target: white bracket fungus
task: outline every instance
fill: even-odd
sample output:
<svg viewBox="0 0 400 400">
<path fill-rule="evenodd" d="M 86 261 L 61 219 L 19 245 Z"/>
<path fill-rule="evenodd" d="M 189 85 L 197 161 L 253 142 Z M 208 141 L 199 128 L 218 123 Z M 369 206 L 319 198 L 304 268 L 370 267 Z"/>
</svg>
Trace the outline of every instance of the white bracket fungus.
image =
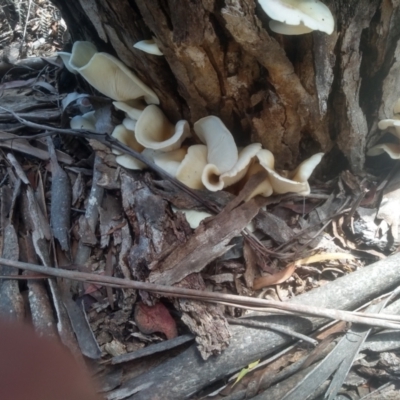
<svg viewBox="0 0 400 400">
<path fill-rule="evenodd" d="M 204 189 L 205 187 L 202 181 L 202 175 L 205 167 L 207 163 L 207 146 L 198 144 L 200 145 L 193 145 L 188 148 L 187 153 L 185 157 L 182 161 L 177 171 L 175 176 L 178 180 L 182 182 L 192 189 Z"/>
<path fill-rule="evenodd" d="M 116 126 L 113 131 L 111 136 L 118 140 L 122 143 L 136 151 L 140 153 L 144 150 L 144 147 L 139 144 L 136 139 L 134 131 L 129 130 L 122 124 Z M 122 154 L 119 150 L 113 149 L 113 153 L 116 154 L 116 162 L 120 165 L 128 169 L 137 170 L 141 170 L 145 168 L 145 164 L 128 154 Z"/>
<path fill-rule="evenodd" d="M 219 175 L 232 169 L 238 159 L 238 150 L 232 135 L 222 122 L 220 118 L 213 116 L 208 116 L 197 121 L 194 125 L 194 130 L 201 142 L 207 146 L 208 150 L 207 159 L 209 164 L 214 165 L 217 172 L 215 173 Z"/>
<path fill-rule="evenodd" d="M 155 92 L 146 85 L 118 59 L 106 53 L 98 53 L 96 48 L 92 43 L 83 41 L 76 41 L 73 46 L 71 55 L 66 65 L 69 70 L 73 70 L 77 72 L 91 85 L 101 93 L 117 101 L 125 101 L 143 97 L 148 104 L 159 104 L 159 100 Z M 67 59 L 66 53 L 59 55 L 65 59 Z"/>
<path fill-rule="evenodd" d="M 70 125 L 71 129 L 82 129 L 94 131 L 96 130 L 95 125 L 96 125 L 95 112 L 96 111 L 90 111 L 90 112 L 80 115 L 74 116 L 70 121 Z"/>
<path fill-rule="evenodd" d="M 150 40 L 143 40 L 138 42 L 133 45 L 133 47 L 137 49 L 153 55 L 159 56 L 163 56 L 163 54 L 158 47 L 153 38 Z"/>
<path fill-rule="evenodd" d="M 398 139 L 398 143 L 385 143 L 376 145 L 370 149 L 367 153 L 368 156 L 377 156 L 382 154 L 385 152 L 393 159 L 400 159 L 400 99 L 398 99 L 394 105 L 393 109 L 394 115 L 394 119 L 385 119 L 378 122 L 378 128 L 382 130 L 386 130 L 392 134 Z"/>
<path fill-rule="evenodd" d="M 289 35 L 295 35 L 307 33 L 316 30 L 331 34 L 334 29 L 334 21 L 332 13 L 326 5 L 317 0 L 259 0 L 260 5 L 264 11 L 272 20 L 269 25 L 271 30 L 277 33 Z"/>
<path fill-rule="evenodd" d="M 178 149 L 167 152 L 154 151 L 152 157 L 155 164 L 164 170 L 171 175 L 175 177 L 180 166 L 187 153 L 187 148 L 178 148 Z"/>
<path fill-rule="evenodd" d="M 194 124 L 194 130 L 202 144 L 197 144 L 182 148 L 182 143 L 192 135 L 187 121 L 181 120 L 174 125 L 169 121 L 160 108 L 153 104 L 146 106 L 138 99 L 143 98 L 148 103 L 160 103 L 156 94 L 142 82 L 120 61 L 114 57 L 105 53 L 98 53 L 94 45 L 88 42 L 75 42 L 71 53 L 60 53 L 67 68 L 74 72 L 78 72 L 93 86 L 99 91 L 114 100 L 114 106 L 127 114 L 122 123 L 114 128 L 112 136 L 127 146 L 140 153 L 190 188 L 217 191 L 231 186 L 235 191 L 240 189 L 252 175 L 262 170 L 268 171 L 268 177 L 249 195 L 247 200 L 257 195 L 267 196 L 292 192 L 305 195 L 311 192 L 308 180 L 314 169 L 322 159 L 323 153 L 316 154 L 299 165 L 297 169 L 282 176 L 274 169 L 274 155 L 268 150 L 262 149 L 260 143 L 253 143 L 239 151 L 231 133 L 217 116 L 204 117 Z M 328 8 L 317 0 L 290 1 L 266 0 L 259 0 L 264 9 L 274 20 L 273 25 L 282 28 L 286 24 L 292 31 L 320 29 L 328 33 L 333 30 L 333 19 Z M 91 112 L 74 118 L 70 122 L 72 128 L 95 130 L 95 113 Z M 114 149 L 117 163 L 128 169 L 143 169 L 146 165 L 131 156 Z M 400 129 L 400 120 L 383 120 L 381 126 L 389 126 Z M 392 145 L 380 145 L 375 151 L 384 151 Z M 198 226 L 200 216 L 195 215 L 196 221 L 190 226 Z M 82 95 L 73 94 L 70 101 Z M 400 101 L 396 109 L 400 114 Z M 288 8 L 292 14 L 288 14 Z"/>
<path fill-rule="evenodd" d="M 122 111 L 126 113 L 126 116 L 133 120 L 138 120 L 143 110 L 146 106 L 140 103 L 139 101 L 135 100 L 131 100 L 126 102 L 122 102 L 114 101 L 113 104 L 115 108 Z"/>
<path fill-rule="evenodd" d="M 282 194 L 290 192 L 302 195 L 308 195 L 310 192 L 310 187 L 308 183 L 308 180 L 315 168 L 320 162 L 324 154 L 322 153 L 317 153 L 310 158 L 302 162 L 297 168 L 297 169 L 288 174 L 288 178 L 283 177 L 274 170 L 274 155 L 268 150 L 262 149 L 257 155 L 260 165 L 265 168 L 269 175 L 269 179 L 274 193 L 278 194 Z"/>
<path fill-rule="evenodd" d="M 190 129 L 187 121 L 181 120 L 177 122 L 175 126 L 169 121 L 161 110 L 156 105 L 150 105 L 145 108 L 137 121 L 135 130 L 137 141 L 145 147 L 150 149 L 159 150 L 166 152 L 180 148 L 183 141 L 190 136 Z"/>
</svg>

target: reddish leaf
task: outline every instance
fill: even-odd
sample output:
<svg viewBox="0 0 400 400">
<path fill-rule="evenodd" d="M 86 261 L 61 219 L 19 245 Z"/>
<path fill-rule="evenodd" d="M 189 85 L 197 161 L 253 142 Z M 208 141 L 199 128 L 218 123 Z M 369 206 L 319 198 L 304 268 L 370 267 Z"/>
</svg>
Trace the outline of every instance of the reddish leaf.
<svg viewBox="0 0 400 400">
<path fill-rule="evenodd" d="M 257 290 L 267 286 L 269 286 L 281 283 L 285 281 L 292 276 L 296 268 L 296 264 L 292 262 L 289 266 L 275 274 L 258 278 L 254 280 L 253 289 L 253 290 Z"/>
<path fill-rule="evenodd" d="M 141 332 L 148 334 L 156 332 L 163 332 L 169 340 L 177 336 L 177 329 L 176 324 L 174 320 L 167 309 L 162 303 L 158 303 L 153 306 L 148 306 L 143 303 L 136 304 L 135 313 L 135 321 L 137 325 Z"/>
</svg>

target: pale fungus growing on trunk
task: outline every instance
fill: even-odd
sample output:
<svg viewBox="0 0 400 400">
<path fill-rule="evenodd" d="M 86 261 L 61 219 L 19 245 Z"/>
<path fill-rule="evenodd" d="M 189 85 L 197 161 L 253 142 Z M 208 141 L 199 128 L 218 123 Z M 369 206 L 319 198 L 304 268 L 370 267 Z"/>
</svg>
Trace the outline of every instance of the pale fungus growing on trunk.
<svg viewBox="0 0 400 400">
<path fill-rule="evenodd" d="M 158 47 L 153 38 L 150 40 L 143 40 L 138 42 L 133 45 L 133 47 L 137 49 L 153 55 L 159 56 L 163 56 L 163 54 Z"/>
<path fill-rule="evenodd" d="M 300 35 L 312 32 L 313 30 L 302 24 L 296 25 L 291 25 L 285 24 L 281 22 L 273 20 L 272 19 L 269 23 L 269 27 L 273 32 L 285 35 Z"/>
<path fill-rule="evenodd" d="M 386 152 L 392 159 L 400 159 L 400 146 L 399 144 L 391 143 L 387 143 L 385 144 L 379 144 L 370 149 L 367 153 L 368 156 L 377 156 L 382 154 Z"/>
<path fill-rule="evenodd" d="M 195 123 L 193 128 L 198 138 L 203 144 L 186 145 L 182 146 L 185 140 L 192 137 L 188 121 L 181 120 L 174 124 L 169 121 L 160 108 L 153 104 L 146 106 L 142 99 L 149 103 L 159 103 L 158 99 L 154 92 L 140 81 L 122 62 L 105 53 L 98 53 L 96 48 L 89 42 L 76 42 L 73 47 L 72 54 L 61 54 L 67 68 L 79 73 L 96 89 L 115 100 L 113 104 L 115 108 L 124 112 L 126 117 L 112 132 L 113 137 L 146 157 L 169 174 L 192 189 L 205 189 L 216 191 L 231 187 L 232 193 L 237 193 L 253 175 L 262 170 L 266 170 L 269 176 L 245 199 L 248 200 L 257 195 L 267 196 L 291 192 L 303 195 L 310 193 L 308 180 L 314 169 L 321 160 L 323 153 L 318 153 L 299 165 L 297 169 L 282 176 L 274 169 L 274 155 L 268 150 L 262 148 L 260 143 L 252 143 L 239 151 L 232 135 L 220 118 L 213 116 L 203 117 Z M 272 0 L 268 6 L 275 25 L 294 31 L 318 29 L 317 23 L 331 23 L 331 27 L 319 29 L 326 31 L 333 30 L 333 22 L 323 13 L 313 17 L 309 15 L 310 11 L 325 10 L 326 6 L 317 1 L 305 0 L 301 2 Z M 137 160 L 132 156 L 113 149 L 117 163 L 128 169 L 146 169 L 145 164 Z M 95 130 L 95 113 L 91 112 L 71 119 L 71 128 Z M 189 224 L 195 228 L 207 214 L 184 210 L 185 214 L 196 219 Z M 275 17 L 285 8 L 291 7 L 296 16 L 287 15 L 280 21 Z M 394 128 L 399 120 L 385 120 L 380 123 Z M 309 17 L 305 17 L 298 9 L 294 10 L 294 3 L 302 3 L 300 9 Z M 380 145 L 375 151 L 387 151 L 388 145 Z M 264 6 L 266 1 L 260 1 Z"/>
<path fill-rule="evenodd" d="M 73 129 L 82 129 L 94 131 L 96 130 L 95 127 L 96 122 L 95 115 L 95 111 L 90 111 L 90 112 L 80 115 L 74 116 L 70 121 L 70 127 Z"/>
<path fill-rule="evenodd" d="M 205 187 L 202 181 L 202 174 L 205 167 L 207 163 L 207 147 L 204 145 L 194 145 L 189 147 L 187 153 L 185 157 L 182 161 L 176 173 L 176 179 L 182 182 L 192 189 L 204 189 Z"/>
<path fill-rule="evenodd" d="M 96 53 L 89 62 L 81 67 L 76 69 L 82 76 L 85 80 L 101 93 L 117 101 L 125 101 L 143 97 L 148 104 L 159 104 L 159 100 L 156 94 L 146 85 L 131 71 L 120 61 L 114 57 L 106 53 Z"/>
<path fill-rule="evenodd" d="M 297 169 L 288 174 L 287 178 L 280 175 L 274 169 L 274 159 L 273 155 L 270 151 L 263 149 L 257 155 L 260 165 L 265 168 L 269 175 L 268 178 L 271 184 L 274 193 L 279 194 L 290 193 L 297 193 L 301 195 L 308 195 L 310 192 L 310 187 L 308 183 L 308 180 L 312 173 L 323 157 L 323 153 L 317 153 L 310 158 L 302 162 Z"/>
<path fill-rule="evenodd" d="M 206 145 L 208 150 L 207 158 L 208 164 L 214 165 L 215 174 L 219 175 L 232 169 L 238 159 L 238 150 L 232 135 L 219 118 L 214 116 L 208 116 L 197 121 L 194 125 L 194 130 L 201 142 Z"/>
<path fill-rule="evenodd" d="M 159 104 L 159 100 L 155 92 L 146 85 L 118 59 L 106 53 L 98 53 L 96 48 L 92 43 L 83 41 L 76 41 L 73 46 L 71 55 L 68 62 L 68 68 L 77 72 L 91 85 L 98 91 L 114 100 L 120 101 L 124 101 L 141 98 L 143 97 L 147 104 Z M 67 55 L 64 53 L 59 55 L 66 59 Z"/>
<path fill-rule="evenodd" d="M 334 29 L 334 21 L 333 16 L 329 8 L 324 4 L 317 0 L 259 0 L 260 5 L 264 11 L 272 20 L 269 25 L 271 30 L 277 33 L 289 35 L 295 35 L 307 33 L 316 30 L 331 34 Z"/>
<path fill-rule="evenodd" d="M 78 69 L 84 66 L 89 63 L 92 57 L 97 53 L 97 49 L 93 43 L 85 41 L 76 41 L 73 45 L 70 58 L 69 63 L 70 68 L 77 72 Z"/>
<path fill-rule="evenodd" d="M 188 122 L 183 120 L 178 121 L 175 126 L 169 121 L 161 110 L 156 105 L 150 105 L 145 108 L 138 119 L 135 130 L 137 141 L 145 147 L 150 149 L 159 150 L 166 152 L 180 148 L 183 141 L 190 136 L 190 130 Z"/>
<path fill-rule="evenodd" d="M 187 153 L 187 148 L 179 148 L 168 152 L 154 151 L 151 158 L 152 158 L 155 164 L 164 170 L 171 175 L 175 177 L 180 166 Z"/>
<path fill-rule="evenodd" d="M 122 120 L 122 124 L 127 130 L 134 131 L 135 131 L 136 127 L 137 120 L 133 120 L 133 119 L 126 117 L 128 118 L 124 118 L 123 122 Z"/>
<path fill-rule="evenodd" d="M 400 159 L 400 98 L 395 103 L 393 109 L 394 116 L 393 119 L 386 119 L 379 121 L 378 126 L 379 130 L 386 130 L 397 138 L 397 143 L 384 143 L 378 144 L 369 149 L 367 153 L 368 156 L 377 156 L 382 154 L 386 152 L 392 159 Z"/>
<path fill-rule="evenodd" d="M 128 130 L 123 124 L 116 126 L 113 131 L 111 136 L 118 140 L 122 143 L 129 147 L 138 152 L 142 152 L 145 148 L 139 144 L 136 139 L 134 131 Z M 133 157 L 127 154 L 122 154 L 120 151 L 113 149 L 113 153 L 116 154 L 116 162 L 120 165 L 128 169 L 139 170 L 145 168 L 145 164 L 141 162 Z"/>
<path fill-rule="evenodd" d="M 130 101 L 123 102 L 117 101 L 113 102 L 114 107 L 119 110 L 125 112 L 127 117 L 131 118 L 133 120 L 138 120 L 141 114 L 146 106 L 141 102 L 137 100 L 128 100 Z"/>
<path fill-rule="evenodd" d="M 65 52 L 57 52 L 57 54 L 61 59 L 62 60 L 64 65 L 68 71 L 74 74 L 78 74 L 78 72 L 70 65 L 71 53 Z"/>
</svg>

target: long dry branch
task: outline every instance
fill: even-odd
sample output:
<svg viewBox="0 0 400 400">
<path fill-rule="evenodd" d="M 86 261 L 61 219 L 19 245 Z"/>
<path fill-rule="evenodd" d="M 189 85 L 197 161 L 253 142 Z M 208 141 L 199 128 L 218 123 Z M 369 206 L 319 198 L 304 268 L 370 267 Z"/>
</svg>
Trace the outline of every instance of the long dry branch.
<svg viewBox="0 0 400 400">
<path fill-rule="evenodd" d="M 155 293 L 172 297 L 188 298 L 203 301 L 215 303 L 223 303 L 238 307 L 255 309 L 259 311 L 271 312 L 271 309 L 288 311 L 297 315 L 304 315 L 328 318 L 335 320 L 342 320 L 348 322 L 364 324 L 377 327 L 400 330 L 400 317 L 389 315 L 385 316 L 385 322 L 380 315 L 366 313 L 361 315 L 352 312 L 325 308 L 299 304 L 286 303 L 270 300 L 260 299 L 242 296 L 195 290 L 169 286 L 159 285 L 143 282 L 131 281 L 126 279 L 103 276 L 58 268 L 54 268 L 4 259 L 0 257 L 0 265 L 10 266 L 23 270 L 28 270 L 39 273 L 57 277 L 100 284 L 120 288 L 130 288 L 149 291 Z"/>
</svg>

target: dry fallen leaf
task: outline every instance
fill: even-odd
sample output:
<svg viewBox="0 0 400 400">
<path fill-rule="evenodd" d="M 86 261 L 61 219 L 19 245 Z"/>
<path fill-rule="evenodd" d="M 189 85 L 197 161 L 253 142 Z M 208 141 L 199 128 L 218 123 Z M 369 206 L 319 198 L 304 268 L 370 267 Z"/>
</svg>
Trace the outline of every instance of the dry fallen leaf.
<svg viewBox="0 0 400 400">
<path fill-rule="evenodd" d="M 158 303 L 153 306 L 148 306 L 143 303 L 138 303 L 135 308 L 135 321 L 137 325 L 141 332 L 148 334 L 156 332 L 163 332 L 169 340 L 177 336 L 177 329 L 176 324 L 174 320 L 167 309 L 162 303 Z"/>
<path fill-rule="evenodd" d="M 291 277 L 297 267 L 304 265 L 320 262 L 327 261 L 337 260 L 342 259 L 352 259 L 356 258 L 352 255 L 347 253 L 325 253 L 323 254 L 316 254 L 306 258 L 298 260 L 290 264 L 284 269 L 275 274 L 261 277 L 255 279 L 253 285 L 253 290 L 257 290 L 267 286 L 269 286 L 285 282 L 289 278 Z"/>
<path fill-rule="evenodd" d="M 280 271 L 275 274 L 257 278 L 254 281 L 253 286 L 253 290 L 257 290 L 267 286 L 269 286 L 281 283 L 285 281 L 292 276 L 296 268 L 296 264 L 295 263 L 291 263 L 284 269 Z"/>
</svg>

